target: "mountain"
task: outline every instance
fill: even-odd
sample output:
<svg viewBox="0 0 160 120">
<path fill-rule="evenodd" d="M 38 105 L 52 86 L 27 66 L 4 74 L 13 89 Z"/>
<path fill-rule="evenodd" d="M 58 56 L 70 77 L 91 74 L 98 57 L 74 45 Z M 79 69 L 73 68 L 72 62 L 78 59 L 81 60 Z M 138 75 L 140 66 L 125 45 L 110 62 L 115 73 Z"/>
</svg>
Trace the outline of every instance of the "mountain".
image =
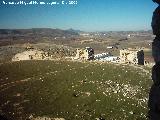
<svg viewBox="0 0 160 120">
<path fill-rule="evenodd" d="M 77 32 L 69 30 L 54 29 L 48 28 L 34 28 L 30 29 L 0 29 L 0 37 L 1 35 L 18 36 L 16 35 L 21 36 L 26 36 L 31 35 L 29 36 L 33 36 L 37 35 L 35 36 L 48 37 L 58 37 L 67 36 L 65 37 L 71 36 L 75 36 L 79 35 Z"/>
<path fill-rule="evenodd" d="M 78 33 L 84 32 L 80 30 L 76 30 L 71 28 L 66 31 L 68 31 Z"/>
</svg>

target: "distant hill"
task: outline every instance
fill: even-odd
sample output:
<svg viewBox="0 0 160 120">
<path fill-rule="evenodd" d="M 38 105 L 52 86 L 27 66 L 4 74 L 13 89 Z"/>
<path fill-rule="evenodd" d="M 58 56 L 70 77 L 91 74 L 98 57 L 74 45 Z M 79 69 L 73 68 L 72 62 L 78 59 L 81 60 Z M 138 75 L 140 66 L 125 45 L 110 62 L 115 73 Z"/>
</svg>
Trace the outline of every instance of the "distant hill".
<svg viewBox="0 0 160 120">
<path fill-rule="evenodd" d="M 78 30 L 76 30 L 71 28 L 66 31 L 68 31 L 78 33 L 82 33 L 84 31 Z"/>
<path fill-rule="evenodd" d="M 27 35 L 33 36 L 37 35 L 43 37 L 61 37 L 66 36 L 64 37 L 71 36 L 75 36 L 79 35 L 78 32 L 69 30 L 54 29 L 48 28 L 33 28 L 31 29 L 0 29 L 0 35 L 19 36 L 29 36 Z"/>
<path fill-rule="evenodd" d="M 79 36 L 79 33 L 74 31 L 64 30 L 59 29 L 43 28 L 34 28 L 30 29 L 0 29 L 0 46 L 3 46 L 16 44 L 33 43 L 35 43 L 46 40 L 53 41 L 66 41 L 66 42 L 71 39 Z"/>
</svg>

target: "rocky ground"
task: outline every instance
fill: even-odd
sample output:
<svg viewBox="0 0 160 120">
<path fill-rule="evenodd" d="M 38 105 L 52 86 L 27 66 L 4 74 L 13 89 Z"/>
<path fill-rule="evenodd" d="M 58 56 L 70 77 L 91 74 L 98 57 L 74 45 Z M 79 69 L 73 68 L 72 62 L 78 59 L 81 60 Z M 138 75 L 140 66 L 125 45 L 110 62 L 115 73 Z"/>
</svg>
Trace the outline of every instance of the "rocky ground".
<svg viewBox="0 0 160 120">
<path fill-rule="evenodd" d="M 0 65 L 0 83 L 1 81 L 0 91 L 1 98 L 0 105 L 0 113 L 11 119 L 23 120 L 29 118 L 34 120 L 41 119 L 41 120 L 45 119 L 49 120 L 52 119 L 81 120 L 103 120 L 115 120 L 142 119 L 146 119 L 148 109 L 147 107 L 148 95 L 150 87 L 152 83 L 150 75 L 150 68 L 143 67 L 143 68 L 138 67 L 134 67 L 126 65 L 106 63 L 94 62 L 87 62 L 83 63 L 79 62 L 55 61 L 20 61 L 22 62 L 6 63 Z"/>
</svg>

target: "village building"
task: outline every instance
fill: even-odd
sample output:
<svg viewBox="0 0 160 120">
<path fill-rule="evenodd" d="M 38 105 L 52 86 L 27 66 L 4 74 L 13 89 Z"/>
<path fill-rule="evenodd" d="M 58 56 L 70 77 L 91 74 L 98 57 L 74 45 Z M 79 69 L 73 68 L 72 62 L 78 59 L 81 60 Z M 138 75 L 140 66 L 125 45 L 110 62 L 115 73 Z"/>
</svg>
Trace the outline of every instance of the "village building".
<svg viewBox="0 0 160 120">
<path fill-rule="evenodd" d="M 98 54 L 94 55 L 94 57 L 97 61 L 98 60 L 111 56 L 111 54 L 109 53 L 100 53 L 102 54 Z"/>
<path fill-rule="evenodd" d="M 107 46 L 107 49 L 113 49 L 115 47 L 113 46 Z"/>
<path fill-rule="evenodd" d="M 142 50 L 136 50 L 122 49 L 124 50 L 120 50 L 120 58 L 122 63 L 129 63 L 141 65 L 144 65 L 144 51 Z"/>
<path fill-rule="evenodd" d="M 86 60 L 93 60 L 94 58 L 94 49 L 90 48 L 91 47 L 87 47 L 84 49 L 77 49 L 77 51 L 75 59 Z"/>
<path fill-rule="evenodd" d="M 94 57 L 94 59 L 99 61 L 103 61 L 106 62 L 104 61 L 109 62 L 119 62 L 119 57 L 111 55 L 110 53 L 102 53 L 100 54 L 96 54 Z"/>
</svg>

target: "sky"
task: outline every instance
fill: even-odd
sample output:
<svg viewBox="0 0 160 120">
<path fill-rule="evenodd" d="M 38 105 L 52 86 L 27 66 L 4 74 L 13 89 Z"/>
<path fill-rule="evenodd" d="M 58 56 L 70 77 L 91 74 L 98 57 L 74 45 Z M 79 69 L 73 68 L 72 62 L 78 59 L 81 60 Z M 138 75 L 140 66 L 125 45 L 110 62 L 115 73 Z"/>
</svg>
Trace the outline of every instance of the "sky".
<svg viewBox="0 0 160 120">
<path fill-rule="evenodd" d="M 62 0 L 37 0 L 37 3 L 42 2 L 47 3 L 44 5 L 40 4 L 36 5 L 34 4 L 26 5 L 22 4 L 16 5 L 15 4 L 9 5 L 9 2 L 13 2 L 16 3 L 21 0 L 0 0 L 0 29 L 17 29 L 40 28 L 49 28 L 68 29 L 72 28 L 77 30 L 88 31 L 129 31 L 129 30 L 133 31 L 138 30 L 151 30 L 151 21 L 153 12 L 157 6 L 152 0 L 79 0 L 75 1 L 75 4 L 69 5 L 67 0 L 63 0 L 65 4 L 62 4 Z M 60 4 L 46 5 L 51 2 L 56 2 Z M 23 2 L 29 3 L 32 0 L 23 0 Z"/>
</svg>

